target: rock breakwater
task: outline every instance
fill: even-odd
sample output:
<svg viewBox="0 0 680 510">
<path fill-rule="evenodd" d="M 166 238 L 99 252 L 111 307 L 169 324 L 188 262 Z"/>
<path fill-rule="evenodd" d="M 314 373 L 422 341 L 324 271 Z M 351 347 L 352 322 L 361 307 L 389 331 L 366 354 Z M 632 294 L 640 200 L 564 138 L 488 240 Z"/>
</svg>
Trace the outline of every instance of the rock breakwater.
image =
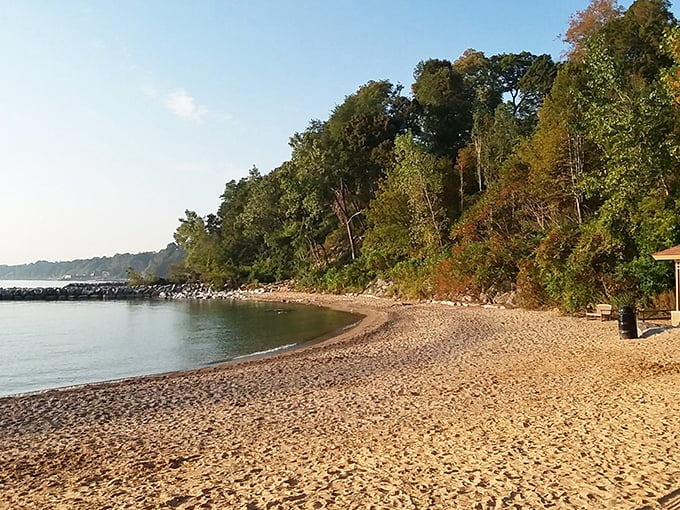
<svg viewBox="0 0 680 510">
<path fill-rule="evenodd" d="M 139 299 L 242 299 L 273 290 L 266 288 L 262 288 L 254 290 L 216 290 L 207 285 L 199 283 L 138 286 L 131 286 L 126 284 L 112 283 L 72 283 L 63 287 L 9 288 L 0 288 L 0 301 L 13 301 L 40 300 L 45 301 Z"/>
</svg>

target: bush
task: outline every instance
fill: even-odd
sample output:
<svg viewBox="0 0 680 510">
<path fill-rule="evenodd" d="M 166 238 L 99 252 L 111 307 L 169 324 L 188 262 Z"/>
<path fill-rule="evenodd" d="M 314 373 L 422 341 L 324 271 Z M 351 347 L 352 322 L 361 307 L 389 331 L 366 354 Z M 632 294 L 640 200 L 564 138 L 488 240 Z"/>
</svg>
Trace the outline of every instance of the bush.
<svg viewBox="0 0 680 510">
<path fill-rule="evenodd" d="M 397 297 L 402 297 L 416 299 L 425 299 L 434 297 L 436 285 L 436 269 L 441 263 L 441 259 L 437 257 L 432 257 L 424 260 L 418 259 L 410 259 L 396 264 L 389 273 L 389 277 L 393 281 L 393 285 L 390 289 L 390 295 Z"/>
<path fill-rule="evenodd" d="M 352 263 L 342 266 L 331 266 L 327 268 L 315 268 L 307 271 L 299 276 L 296 286 L 301 289 L 316 291 L 324 291 L 335 293 L 362 292 L 375 277 L 375 273 L 366 268 L 362 260 L 358 259 Z"/>
<path fill-rule="evenodd" d="M 675 310 L 676 306 L 676 298 L 674 290 L 666 290 L 652 297 L 651 304 L 652 308 L 660 310 Z"/>
<path fill-rule="evenodd" d="M 517 296 L 517 305 L 523 308 L 532 309 L 539 309 L 551 304 L 552 302 L 545 289 L 541 278 L 540 271 L 533 260 L 528 259 L 518 262 L 519 269 L 516 286 Z"/>
<path fill-rule="evenodd" d="M 494 292 L 507 292 L 513 290 L 519 270 L 518 261 L 523 260 L 534 243 L 532 240 L 527 241 L 519 237 L 495 235 L 487 239 L 456 246 L 451 255 L 437 267 L 437 295 L 441 297 L 455 297 L 464 294 L 474 294 Z"/>
</svg>

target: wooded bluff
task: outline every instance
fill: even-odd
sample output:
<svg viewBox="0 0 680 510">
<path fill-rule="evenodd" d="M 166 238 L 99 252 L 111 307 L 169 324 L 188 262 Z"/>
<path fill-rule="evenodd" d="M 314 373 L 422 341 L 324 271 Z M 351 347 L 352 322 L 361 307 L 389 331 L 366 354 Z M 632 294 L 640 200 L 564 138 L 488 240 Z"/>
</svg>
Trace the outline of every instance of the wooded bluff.
<svg viewBox="0 0 680 510">
<path fill-rule="evenodd" d="M 218 211 L 203 217 L 189 210 L 175 231 L 175 240 L 188 252 L 181 278 L 233 285 L 293 278 L 297 286 L 336 292 L 359 291 L 376 279 L 392 282 L 391 293 L 413 297 L 453 298 L 467 294 L 516 292 L 518 304 L 527 307 L 558 306 L 566 310 L 581 310 L 591 303 L 660 305 L 673 281 L 671 264 L 655 262 L 649 254 L 680 243 L 680 30 L 666 0 L 637 0 L 625 11 L 613 0 L 595 0 L 583 11 L 575 13 L 563 38 L 567 49 L 561 61 L 527 52 L 488 55 L 471 49 L 454 59 L 428 59 L 416 64 L 410 94 L 386 80 L 371 81 L 344 99 L 324 121 L 316 120 L 290 138 L 291 158 L 263 176 L 255 167 L 245 179 L 227 182 Z"/>
<path fill-rule="evenodd" d="M 40 261 L 28 264 L 16 265 L 0 265 L 0 280 L 49 280 L 54 279 L 89 280 L 93 279 L 110 280 L 125 279 L 132 275 L 146 275 L 150 283 L 157 278 L 165 278 L 170 275 L 172 266 L 176 264 L 181 264 L 185 256 L 184 249 L 173 243 L 169 243 L 165 249 L 155 252 L 146 252 L 134 254 L 127 253 L 119 254 L 109 257 L 100 257 L 58 262 Z"/>
</svg>

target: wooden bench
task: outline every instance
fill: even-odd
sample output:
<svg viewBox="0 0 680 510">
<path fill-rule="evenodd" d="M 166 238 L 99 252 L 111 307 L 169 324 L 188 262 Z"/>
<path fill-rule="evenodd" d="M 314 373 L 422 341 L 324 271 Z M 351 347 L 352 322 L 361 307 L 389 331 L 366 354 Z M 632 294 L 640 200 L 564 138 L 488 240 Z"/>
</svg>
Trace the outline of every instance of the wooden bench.
<svg viewBox="0 0 680 510">
<path fill-rule="evenodd" d="M 612 305 L 608 304 L 596 304 L 595 311 L 591 312 L 586 312 L 586 319 L 610 320 L 612 316 Z"/>
</svg>

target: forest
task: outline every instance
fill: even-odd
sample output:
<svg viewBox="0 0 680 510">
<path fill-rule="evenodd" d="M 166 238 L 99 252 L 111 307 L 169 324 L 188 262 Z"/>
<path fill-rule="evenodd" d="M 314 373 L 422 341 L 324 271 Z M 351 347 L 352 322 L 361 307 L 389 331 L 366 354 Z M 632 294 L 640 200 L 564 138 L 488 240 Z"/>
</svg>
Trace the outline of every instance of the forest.
<svg viewBox="0 0 680 510">
<path fill-rule="evenodd" d="M 488 55 L 470 48 L 457 58 L 424 60 L 416 64 L 409 92 L 387 80 L 370 81 L 343 99 L 325 120 L 312 120 L 305 130 L 290 136 L 291 158 L 264 175 L 254 166 L 247 177 L 226 183 L 218 211 L 203 217 L 188 209 L 173 237 L 188 253 L 178 277 L 232 286 L 292 279 L 297 288 L 334 292 L 360 292 L 375 280 L 389 283 L 389 293 L 402 297 L 452 299 L 469 296 L 482 300 L 512 292 L 519 306 L 531 308 L 554 307 L 577 312 L 596 302 L 648 306 L 662 303 L 673 284 L 671 264 L 653 261 L 651 253 L 680 244 L 680 30 L 666 0 L 636 0 L 626 11 L 614 0 L 593 0 L 586 9 L 573 14 L 563 38 L 566 49 L 560 60 L 528 52 Z"/>
</svg>

